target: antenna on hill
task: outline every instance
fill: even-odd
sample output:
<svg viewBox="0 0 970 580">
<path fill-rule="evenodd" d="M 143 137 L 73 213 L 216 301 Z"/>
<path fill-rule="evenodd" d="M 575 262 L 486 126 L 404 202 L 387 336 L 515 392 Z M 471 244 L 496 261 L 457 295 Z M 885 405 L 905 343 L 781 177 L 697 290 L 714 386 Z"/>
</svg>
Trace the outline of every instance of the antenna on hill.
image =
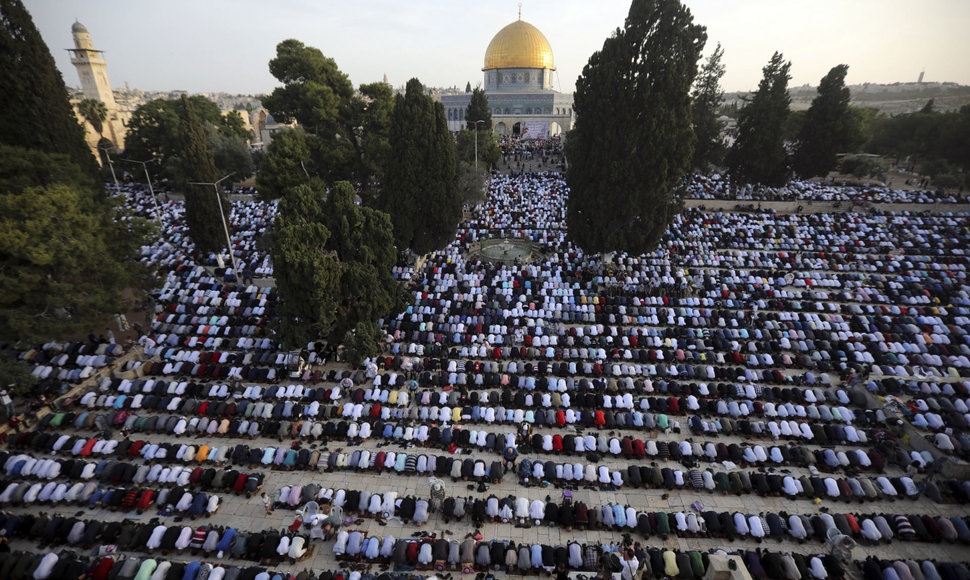
<svg viewBox="0 0 970 580">
<path fill-rule="evenodd" d="M 925 68 L 924 70 L 920 72 L 917 83 L 923 84 L 922 83 L 924 78 L 925 72 Z"/>
</svg>

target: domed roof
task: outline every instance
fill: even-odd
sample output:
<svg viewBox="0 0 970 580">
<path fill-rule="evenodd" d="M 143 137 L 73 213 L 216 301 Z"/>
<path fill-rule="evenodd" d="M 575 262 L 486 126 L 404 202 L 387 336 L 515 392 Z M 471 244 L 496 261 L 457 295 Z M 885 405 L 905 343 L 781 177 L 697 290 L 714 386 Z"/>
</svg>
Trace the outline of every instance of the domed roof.
<svg viewBox="0 0 970 580">
<path fill-rule="evenodd" d="M 85 26 L 78 21 L 76 21 L 72 26 L 72 33 L 89 33 Z"/>
<path fill-rule="evenodd" d="M 546 37 L 534 26 L 520 19 L 508 25 L 499 31 L 490 42 L 486 51 L 483 70 L 511 68 L 555 69 L 552 49 Z"/>
</svg>

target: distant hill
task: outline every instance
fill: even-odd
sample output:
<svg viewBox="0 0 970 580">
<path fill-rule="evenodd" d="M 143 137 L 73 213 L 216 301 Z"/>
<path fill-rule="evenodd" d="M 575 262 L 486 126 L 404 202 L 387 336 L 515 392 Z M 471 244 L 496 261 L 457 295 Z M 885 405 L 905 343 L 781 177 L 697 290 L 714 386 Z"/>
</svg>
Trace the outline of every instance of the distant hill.
<svg viewBox="0 0 970 580">
<path fill-rule="evenodd" d="M 880 84 L 868 83 L 850 86 L 853 105 L 873 108 L 890 115 L 914 112 L 923 108 L 929 99 L 934 99 L 934 108 L 939 111 L 954 110 L 970 103 L 970 86 L 953 83 L 925 82 L 921 83 L 910 82 L 906 83 Z M 796 110 L 803 110 L 808 108 L 817 93 L 817 87 L 804 85 L 788 89 L 792 99 L 791 109 Z M 736 92 L 725 94 L 725 104 L 740 104 L 741 98 L 749 93 Z"/>
</svg>

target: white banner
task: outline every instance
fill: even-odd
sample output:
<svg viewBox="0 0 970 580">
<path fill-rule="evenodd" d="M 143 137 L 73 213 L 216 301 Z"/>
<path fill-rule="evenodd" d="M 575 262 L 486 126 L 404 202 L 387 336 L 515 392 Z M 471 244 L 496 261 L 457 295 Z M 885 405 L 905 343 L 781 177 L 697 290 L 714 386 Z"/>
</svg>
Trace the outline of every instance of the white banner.
<svg viewBox="0 0 970 580">
<path fill-rule="evenodd" d="M 524 140 L 543 140 L 549 138 L 549 126 L 548 122 L 522 122 L 520 125 L 520 138 Z"/>
</svg>

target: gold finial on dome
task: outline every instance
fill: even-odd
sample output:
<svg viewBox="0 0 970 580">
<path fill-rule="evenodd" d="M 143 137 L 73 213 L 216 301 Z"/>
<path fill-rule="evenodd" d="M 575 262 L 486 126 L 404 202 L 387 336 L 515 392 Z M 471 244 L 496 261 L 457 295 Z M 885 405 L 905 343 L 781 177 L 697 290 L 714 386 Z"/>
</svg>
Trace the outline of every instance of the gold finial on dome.
<svg viewBox="0 0 970 580">
<path fill-rule="evenodd" d="M 555 69 L 552 49 L 546 37 L 534 26 L 522 20 L 520 14 L 520 19 L 506 26 L 497 33 L 490 42 L 486 51 L 483 70 L 510 68 L 545 69 Z"/>
<path fill-rule="evenodd" d="M 521 20 L 522 6 L 522 4 L 520 1 L 518 4 L 518 20 L 522 21 Z"/>
</svg>

